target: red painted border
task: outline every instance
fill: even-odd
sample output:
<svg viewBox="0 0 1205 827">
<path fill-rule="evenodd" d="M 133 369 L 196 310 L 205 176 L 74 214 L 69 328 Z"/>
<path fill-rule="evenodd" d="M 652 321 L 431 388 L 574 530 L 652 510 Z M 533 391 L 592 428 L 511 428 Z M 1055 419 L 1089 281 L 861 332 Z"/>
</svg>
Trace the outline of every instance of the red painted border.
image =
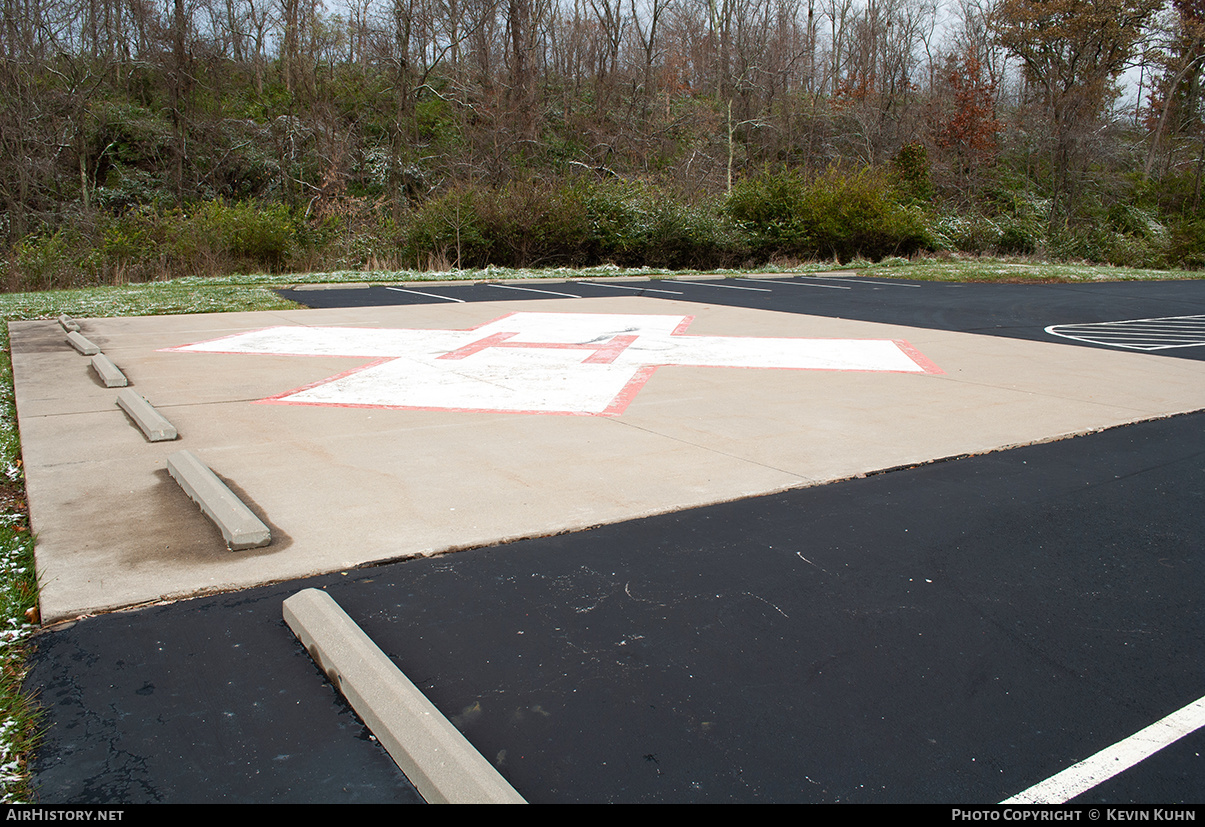
<svg viewBox="0 0 1205 827">
<path fill-rule="evenodd" d="M 393 361 L 399 357 L 381 357 L 367 363 L 331 376 L 324 378 L 276 395 L 257 400 L 253 404 L 269 403 L 290 404 L 302 404 L 332 407 L 351 407 L 354 405 L 344 405 L 333 403 L 321 403 L 289 402 L 283 398 L 314 388 L 331 383 L 371 368 Z M 360 407 L 380 407 L 385 408 L 393 406 L 356 406 Z"/>
<path fill-rule="evenodd" d="M 927 374 L 940 375 L 945 375 L 945 371 L 940 368 L 906 340 L 893 340 L 897 347 L 915 363 Z"/>
<path fill-rule="evenodd" d="M 254 402 L 251 404 L 278 404 L 314 407 L 339 407 L 376 409 L 537 415 L 618 416 L 624 412 L 658 369 L 664 367 L 717 368 L 732 367 L 725 365 L 685 365 L 647 364 L 636 369 L 632 377 L 602 412 L 470 408 L 293 401 L 289 397 L 386 363 L 401 357 L 378 357 L 360 366 Z M 584 363 L 609 363 L 636 340 L 636 336 L 618 336 L 605 346 L 570 343 L 515 343 L 507 341 L 518 333 L 498 333 L 443 355 L 439 359 L 461 359 L 490 347 L 516 347 L 582 349 L 595 351 Z M 307 356 L 311 358 L 366 358 L 350 354 L 301 354 L 271 351 L 193 351 L 188 348 L 270 330 L 289 330 L 305 326 L 278 325 L 229 335 L 176 347 L 160 349 L 156 352 L 212 353 L 234 355 Z M 945 375 L 944 371 L 905 340 L 890 340 L 926 374 Z M 825 372 L 883 372 L 912 374 L 912 371 L 874 371 L 834 368 L 812 368 L 744 367 L 745 370 L 801 370 Z M 697 317 L 690 315 L 683 318 L 669 335 L 687 337 L 686 331 Z M 517 311 L 458 331 L 471 331 L 516 315 Z M 395 330 L 400 328 L 356 328 L 340 327 L 341 330 L 376 331 Z M 716 336 L 711 338 L 768 339 L 796 337 L 732 337 Z M 810 341 L 832 341 L 838 337 L 814 338 Z M 447 328 L 430 328 L 431 331 L 449 332 Z M 404 328 L 410 330 L 425 330 L 421 328 Z"/>
</svg>

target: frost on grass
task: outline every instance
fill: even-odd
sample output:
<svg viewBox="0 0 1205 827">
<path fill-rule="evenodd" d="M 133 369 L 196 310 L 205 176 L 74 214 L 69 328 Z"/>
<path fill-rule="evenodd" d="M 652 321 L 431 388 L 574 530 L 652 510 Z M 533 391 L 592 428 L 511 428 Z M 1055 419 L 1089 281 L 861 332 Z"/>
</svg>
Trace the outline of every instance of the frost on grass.
<svg viewBox="0 0 1205 827">
<path fill-rule="evenodd" d="M 25 694 L 23 684 L 26 672 L 27 643 L 37 627 L 27 621 L 26 611 L 37 605 L 37 592 L 33 558 L 33 541 L 28 530 L 27 517 L 21 507 L 23 482 L 10 359 L 8 349 L 7 325 L 0 325 L 0 472 L 4 478 L 0 483 L 12 496 L 6 496 L 0 508 L 0 803 L 21 803 L 29 801 L 31 796 L 30 780 L 27 768 L 36 734 L 36 712 L 32 700 Z"/>
<path fill-rule="evenodd" d="M 5 514 L 6 524 L 0 528 L 0 609 L 4 618 L 0 624 L 0 803 L 19 803 L 30 800 L 30 781 L 27 768 L 29 757 L 36 734 L 36 715 L 32 701 L 22 690 L 26 669 L 27 644 L 37 627 L 26 621 L 25 610 L 36 603 L 36 591 L 33 585 L 32 542 L 24 525 L 12 525 L 14 515 Z"/>
<path fill-rule="evenodd" d="M 26 672 L 27 643 L 38 627 L 28 622 L 26 612 L 37 604 L 36 578 L 34 573 L 33 540 L 28 529 L 27 516 L 20 507 L 21 497 L 7 498 L 0 510 L 0 802 L 17 804 L 30 799 L 30 781 L 27 770 L 29 758 L 36 735 L 36 713 L 32 700 L 25 694 L 23 684 Z M 17 438 L 8 357 L 4 354 L 0 379 L 0 456 L 9 491 L 19 490 L 21 479 L 19 442 Z"/>
<path fill-rule="evenodd" d="M 865 264 L 857 268 L 862 275 L 932 281 L 976 282 L 987 281 L 1030 282 L 1060 282 L 1195 279 L 1205 278 L 1205 271 L 1187 271 L 1148 270 L 1100 265 L 1074 264 L 1060 264 L 1031 260 L 1004 260 L 974 257 L 962 258 L 952 257 L 948 259 L 917 259 L 908 264 L 901 264 L 898 260 L 888 259 L 872 265 Z"/>
</svg>

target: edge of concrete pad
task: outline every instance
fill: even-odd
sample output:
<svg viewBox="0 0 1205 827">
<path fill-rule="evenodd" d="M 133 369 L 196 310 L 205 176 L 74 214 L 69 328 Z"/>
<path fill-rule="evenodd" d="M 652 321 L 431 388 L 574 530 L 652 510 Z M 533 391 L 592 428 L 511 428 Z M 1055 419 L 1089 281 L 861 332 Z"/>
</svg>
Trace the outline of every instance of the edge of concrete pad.
<svg viewBox="0 0 1205 827">
<path fill-rule="evenodd" d="M 219 528 L 231 550 L 241 550 L 266 546 L 271 542 L 270 530 L 202 461 L 189 451 L 183 450 L 170 455 L 166 460 L 169 473 L 189 496 Z"/>
<path fill-rule="evenodd" d="M 283 618 L 320 668 L 328 676 L 428 803 L 483 803 L 494 804 L 527 803 L 359 627 L 326 592 L 311 588 L 301 591 L 282 602 Z"/>
<path fill-rule="evenodd" d="M 348 282 L 344 283 L 334 282 L 325 282 L 323 283 L 300 283 L 292 285 L 290 289 L 300 292 L 319 291 L 341 289 L 367 289 L 373 285 L 367 282 Z"/>
</svg>

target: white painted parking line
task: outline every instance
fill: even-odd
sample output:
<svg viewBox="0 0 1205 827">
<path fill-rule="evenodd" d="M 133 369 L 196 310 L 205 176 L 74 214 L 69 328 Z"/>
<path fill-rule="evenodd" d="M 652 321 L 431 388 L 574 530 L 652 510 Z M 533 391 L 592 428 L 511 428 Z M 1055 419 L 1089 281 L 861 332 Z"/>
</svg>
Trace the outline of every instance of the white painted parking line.
<svg viewBox="0 0 1205 827">
<path fill-rule="evenodd" d="M 773 292 L 768 289 L 736 286 L 710 283 L 703 282 L 703 283 L 675 279 L 674 281 L 679 284 L 687 284 L 701 286 L 751 291 L 764 292 Z"/>
<path fill-rule="evenodd" d="M 1052 335 L 1089 343 L 1147 351 L 1205 345 L 1205 315 L 1161 317 L 1095 323 L 1052 325 L 1045 328 L 1046 332 Z"/>
<path fill-rule="evenodd" d="M 864 284 L 913 288 L 918 288 L 922 285 L 908 284 L 887 280 L 873 281 L 841 276 L 800 276 L 800 278 L 836 280 L 846 282 L 859 283 Z"/>
<path fill-rule="evenodd" d="M 1109 747 L 1038 784 L 1000 803 L 1003 804 L 1062 804 L 1130 768 L 1167 746 L 1205 726 L 1205 698 L 1201 698 L 1114 745 Z"/>
<path fill-rule="evenodd" d="M 577 283 L 590 286 L 637 291 L 642 292 L 662 293 L 676 295 L 683 295 L 681 291 L 677 291 L 649 288 L 641 288 L 622 285 L 608 284 L 604 284 L 582 281 Z"/>
<path fill-rule="evenodd" d="M 846 286 L 802 283 L 788 279 L 776 280 L 772 280 L 749 278 L 747 277 L 743 280 L 769 284 L 789 284 L 797 286 L 832 289 L 844 289 L 848 290 L 852 288 Z"/>
<path fill-rule="evenodd" d="M 486 286 L 537 293 L 558 296 L 574 298 L 582 298 L 582 296 L 575 294 L 519 287 L 492 283 L 487 283 Z"/>
<path fill-rule="evenodd" d="M 393 291 L 413 294 L 423 296 L 447 300 L 453 302 L 465 303 L 465 300 L 457 298 L 445 296 L 437 294 L 432 294 L 419 291 L 393 287 L 386 287 L 385 289 Z"/>
</svg>

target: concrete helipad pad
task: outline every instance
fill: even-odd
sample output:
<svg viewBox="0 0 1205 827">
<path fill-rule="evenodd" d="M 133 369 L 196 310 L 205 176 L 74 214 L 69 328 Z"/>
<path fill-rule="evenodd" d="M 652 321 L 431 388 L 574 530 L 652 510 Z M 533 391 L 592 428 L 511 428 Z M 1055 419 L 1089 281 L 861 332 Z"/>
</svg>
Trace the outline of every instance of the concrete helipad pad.
<svg viewBox="0 0 1205 827">
<path fill-rule="evenodd" d="M 442 305 L 83 320 L 80 328 L 179 431 L 177 441 L 149 443 L 53 321 L 10 323 L 17 401 L 45 621 L 215 590 L 235 589 L 382 561 L 570 530 L 970 453 L 989 451 L 1205 407 L 1205 363 L 1147 355 L 746 309 L 626 298 Z M 271 546 L 232 553 L 217 530 L 167 474 L 166 457 L 191 450 L 272 528 Z M 616 316 L 606 322 L 555 313 Z M 800 339 L 865 341 L 796 343 Z"/>
</svg>

